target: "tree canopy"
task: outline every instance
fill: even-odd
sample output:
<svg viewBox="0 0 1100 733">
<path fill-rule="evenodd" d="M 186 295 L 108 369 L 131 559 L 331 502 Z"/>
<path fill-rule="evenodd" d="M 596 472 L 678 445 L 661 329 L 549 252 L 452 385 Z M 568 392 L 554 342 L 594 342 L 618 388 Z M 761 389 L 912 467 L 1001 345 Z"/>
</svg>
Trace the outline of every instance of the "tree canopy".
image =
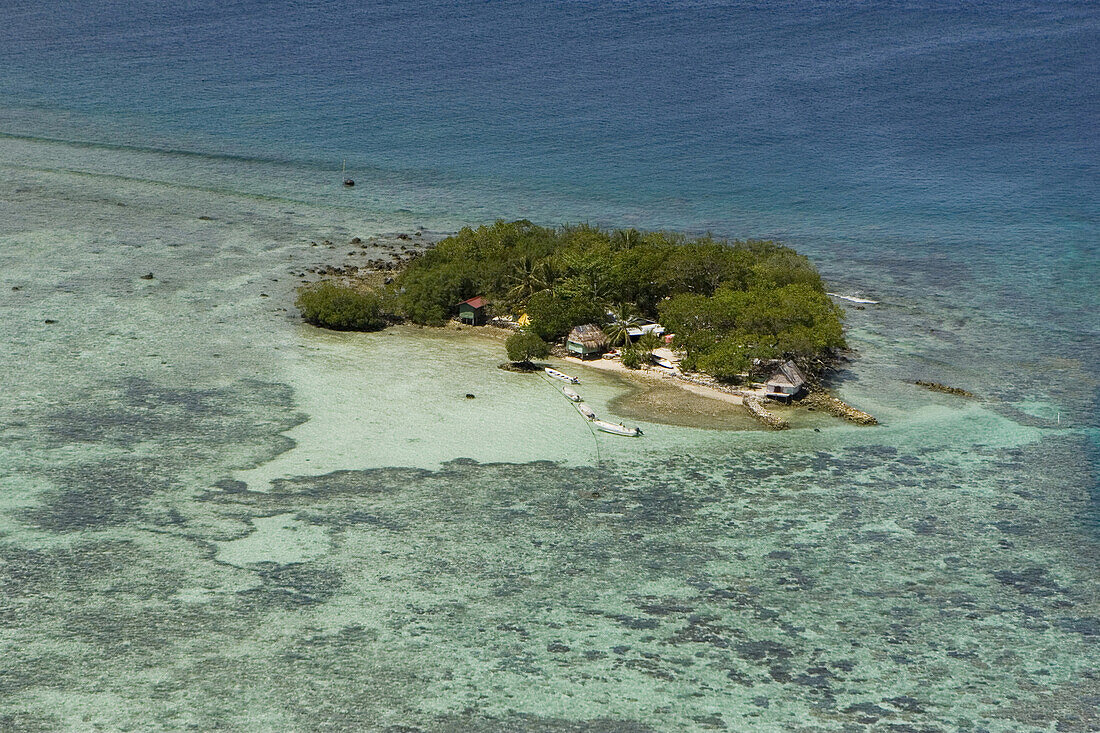
<svg viewBox="0 0 1100 733">
<path fill-rule="evenodd" d="M 336 330 L 374 331 L 384 328 L 387 323 L 383 310 L 382 298 L 377 294 L 361 292 L 351 287 L 327 281 L 321 281 L 299 288 L 295 305 L 301 310 L 304 320 L 314 325 Z"/>
<path fill-rule="evenodd" d="M 551 346 L 533 333 L 525 331 L 520 331 L 510 335 L 506 341 L 505 345 L 509 360 L 515 363 L 528 363 L 535 358 L 543 358 L 549 355 Z"/>
<path fill-rule="evenodd" d="M 461 230 L 412 261 L 395 281 L 405 315 L 416 323 L 437 324 L 447 319 L 457 303 L 479 294 L 487 297 L 497 313 L 527 313 L 531 319 L 530 330 L 545 341 L 563 338 L 575 325 L 592 322 L 610 326 L 611 335 L 626 340 L 609 312 L 660 320 L 676 337 L 674 345 L 686 352 L 685 366 L 730 379 L 751 370 L 754 360 L 783 357 L 808 360 L 845 345 L 840 310 L 826 297 L 821 277 L 808 259 L 787 247 L 771 241 L 726 241 L 707 236 L 691 239 L 670 232 L 608 231 L 587 224 L 551 229 L 524 220 Z"/>
</svg>

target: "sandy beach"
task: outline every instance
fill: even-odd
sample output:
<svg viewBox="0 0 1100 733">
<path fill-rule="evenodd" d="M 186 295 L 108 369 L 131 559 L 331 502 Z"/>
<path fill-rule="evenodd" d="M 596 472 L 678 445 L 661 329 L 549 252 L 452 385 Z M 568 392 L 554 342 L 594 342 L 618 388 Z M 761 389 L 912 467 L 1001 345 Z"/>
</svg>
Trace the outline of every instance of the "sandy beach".
<svg viewBox="0 0 1100 733">
<path fill-rule="evenodd" d="M 574 357 L 565 357 L 564 361 L 586 368 L 615 373 L 644 382 L 655 382 L 675 387 L 699 396 L 738 406 L 743 406 L 743 396 L 689 381 L 665 369 L 652 367 L 646 367 L 636 370 L 627 369 L 618 359 L 596 359 L 584 360 Z"/>
</svg>

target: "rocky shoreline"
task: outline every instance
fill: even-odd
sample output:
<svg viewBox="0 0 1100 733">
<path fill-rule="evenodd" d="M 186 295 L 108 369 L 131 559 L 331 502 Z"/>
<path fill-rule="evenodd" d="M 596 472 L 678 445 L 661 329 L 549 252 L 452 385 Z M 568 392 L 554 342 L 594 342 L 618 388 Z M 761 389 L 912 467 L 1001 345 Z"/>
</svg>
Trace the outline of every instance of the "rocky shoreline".
<svg viewBox="0 0 1100 733">
<path fill-rule="evenodd" d="M 877 425 L 878 421 L 875 417 L 852 406 L 824 391 L 812 391 L 800 401 L 807 406 L 819 409 L 854 423 L 862 425 Z"/>
<path fill-rule="evenodd" d="M 776 430 L 788 429 L 791 425 L 785 419 L 767 410 L 763 405 L 761 399 L 755 396 L 745 397 L 743 403 L 751 415 L 760 422 L 770 428 Z"/>
<path fill-rule="evenodd" d="M 916 380 L 912 383 L 929 390 L 951 395 L 969 398 L 978 398 L 975 394 L 963 389 L 946 385 L 940 383 L 922 380 Z"/>
</svg>

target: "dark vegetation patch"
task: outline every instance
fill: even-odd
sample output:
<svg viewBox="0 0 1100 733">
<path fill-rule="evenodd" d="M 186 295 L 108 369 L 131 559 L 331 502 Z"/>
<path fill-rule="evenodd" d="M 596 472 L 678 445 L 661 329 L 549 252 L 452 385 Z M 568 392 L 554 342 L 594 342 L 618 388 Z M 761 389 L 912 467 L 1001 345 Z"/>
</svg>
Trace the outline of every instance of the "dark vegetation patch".
<svg viewBox="0 0 1100 733">
<path fill-rule="evenodd" d="M 1003 570 L 993 572 L 994 577 L 1003 584 L 1007 585 L 1026 595 L 1049 596 L 1063 592 L 1063 590 L 1053 578 L 1049 577 L 1047 569 L 1038 567 L 1031 567 L 1019 571 Z"/>
<path fill-rule="evenodd" d="M 768 659 L 775 660 L 783 660 L 790 659 L 793 655 L 791 648 L 773 641 L 764 640 L 750 641 L 737 644 L 735 650 L 742 659 L 753 661 L 760 661 Z"/>
<path fill-rule="evenodd" d="M 152 461 L 125 460 L 63 466 L 51 472 L 57 488 L 45 491 L 40 506 L 26 510 L 22 516 L 25 521 L 41 529 L 60 533 L 103 528 L 125 524 L 138 518 L 146 500 L 151 496 L 165 491 L 171 486 L 167 480 L 157 476 L 158 466 Z"/>
<path fill-rule="evenodd" d="M 7 731 L 17 731 L 21 733 L 52 733 L 62 729 L 61 719 L 56 716 L 36 712 L 24 711 L 19 711 L 10 713 L 0 714 L 0 730 Z"/>
<path fill-rule="evenodd" d="M 26 549 L 10 544 L 0 547 L 0 586 L 3 598 L 41 598 L 66 593 L 91 594 L 108 586 L 125 571 L 133 569 L 138 559 L 138 550 L 132 543 L 121 541 L 79 543 L 69 547 L 46 549 Z M 144 575 L 130 575 L 127 593 L 138 593 L 144 598 L 162 597 L 161 584 Z M 165 576 L 162 572 L 158 579 L 163 580 Z"/>
<path fill-rule="evenodd" d="M 518 713 L 514 713 L 504 717 L 484 716 L 471 709 L 461 714 L 440 719 L 430 726 L 430 730 L 446 733 L 489 733 L 499 731 L 523 731 L 523 733 L 656 733 L 657 729 L 639 721 L 611 718 L 599 718 L 591 720 L 572 720 Z"/>
<path fill-rule="evenodd" d="M 225 388 L 200 389 L 168 387 L 135 377 L 117 385 L 107 385 L 78 404 L 67 406 L 48 415 L 42 427 L 54 446 L 83 442 L 127 448 L 150 441 L 162 441 L 171 446 L 185 439 L 191 450 L 223 448 L 228 443 L 237 444 L 270 439 L 300 423 L 305 417 L 292 411 L 293 397 L 290 386 L 245 379 Z"/>
<path fill-rule="evenodd" d="M 310 564 L 279 565 L 272 563 L 266 563 L 256 570 L 262 582 L 261 586 L 244 591 L 239 594 L 249 605 L 260 611 L 266 611 L 283 609 L 292 610 L 316 606 L 324 603 L 333 597 L 343 584 L 343 580 L 339 573 Z"/>
</svg>

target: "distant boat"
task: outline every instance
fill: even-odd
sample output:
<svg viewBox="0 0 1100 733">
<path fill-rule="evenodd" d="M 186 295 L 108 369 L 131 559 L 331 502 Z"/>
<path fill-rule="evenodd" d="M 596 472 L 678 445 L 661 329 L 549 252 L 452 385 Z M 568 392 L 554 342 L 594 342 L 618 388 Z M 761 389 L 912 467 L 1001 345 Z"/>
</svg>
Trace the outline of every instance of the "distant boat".
<svg viewBox="0 0 1100 733">
<path fill-rule="evenodd" d="M 587 405 L 582 402 L 578 402 L 575 406 L 580 413 L 585 417 L 590 420 L 595 420 L 596 416 L 595 412 Z"/>
<path fill-rule="evenodd" d="M 653 362 L 657 365 L 670 370 L 674 370 L 675 368 L 672 362 L 665 358 L 654 355 L 651 357 Z"/>
<path fill-rule="evenodd" d="M 562 390 L 563 394 L 569 399 L 574 402 L 579 402 L 581 398 L 579 394 L 571 389 L 567 387 L 563 387 Z"/>
<path fill-rule="evenodd" d="M 574 384 L 579 384 L 580 380 L 578 378 L 570 376 L 552 368 L 546 367 L 548 368 L 544 368 L 545 373 L 554 378 Z"/>
<path fill-rule="evenodd" d="M 355 185 L 355 181 L 347 176 L 346 171 L 346 159 L 345 159 L 342 167 L 343 185 L 347 187 L 351 187 Z"/>
<path fill-rule="evenodd" d="M 612 434 L 627 436 L 639 436 L 643 434 L 640 428 L 636 427 L 628 427 L 622 424 L 616 424 L 603 420 L 593 419 L 592 424 L 599 430 Z"/>
</svg>

